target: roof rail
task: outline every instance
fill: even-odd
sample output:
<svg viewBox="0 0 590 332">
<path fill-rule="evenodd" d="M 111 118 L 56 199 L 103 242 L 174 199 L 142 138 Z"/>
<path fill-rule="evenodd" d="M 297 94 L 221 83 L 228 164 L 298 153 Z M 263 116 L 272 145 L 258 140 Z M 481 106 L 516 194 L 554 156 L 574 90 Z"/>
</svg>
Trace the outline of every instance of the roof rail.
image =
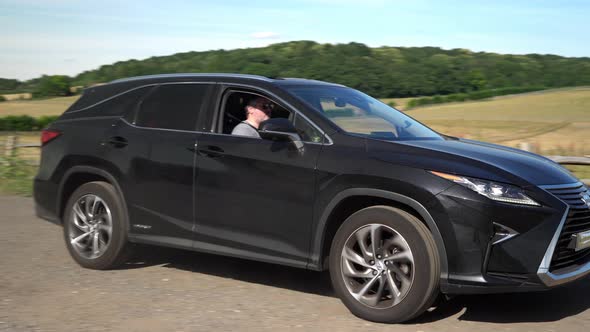
<svg viewBox="0 0 590 332">
<path fill-rule="evenodd" d="M 151 79 L 164 78 L 201 77 L 215 77 L 238 78 L 244 78 L 261 80 L 266 81 L 272 81 L 274 78 L 264 77 L 266 76 L 247 74 L 223 73 L 169 73 L 165 74 L 161 74 L 138 76 L 132 77 L 113 80 L 109 83 L 116 83 L 127 82 L 136 80 Z"/>
</svg>

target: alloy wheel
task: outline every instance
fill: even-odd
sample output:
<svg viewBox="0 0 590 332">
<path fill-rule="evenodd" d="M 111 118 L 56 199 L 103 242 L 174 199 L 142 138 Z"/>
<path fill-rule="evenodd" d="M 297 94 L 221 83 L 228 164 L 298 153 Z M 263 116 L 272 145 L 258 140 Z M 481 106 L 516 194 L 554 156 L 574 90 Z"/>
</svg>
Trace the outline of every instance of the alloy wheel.
<svg viewBox="0 0 590 332">
<path fill-rule="evenodd" d="M 407 242 L 397 231 L 383 224 L 369 224 L 355 230 L 347 239 L 341 253 L 341 272 L 345 284 L 351 296 L 364 305 L 376 309 L 386 309 L 394 306 L 401 302 L 408 293 L 413 283 L 414 277 L 414 259 L 410 248 Z"/>
<path fill-rule="evenodd" d="M 87 259 L 95 259 L 103 255 L 109 246 L 112 234 L 112 216 L 109 208 L 105 201 L 96 195 L 92 194 L 87 194 L 78 199 L 72 208 L 70 219 L 71 226 L 69 229 L 69 240 L 71 245 L 80 256 Z"/>
</svg>

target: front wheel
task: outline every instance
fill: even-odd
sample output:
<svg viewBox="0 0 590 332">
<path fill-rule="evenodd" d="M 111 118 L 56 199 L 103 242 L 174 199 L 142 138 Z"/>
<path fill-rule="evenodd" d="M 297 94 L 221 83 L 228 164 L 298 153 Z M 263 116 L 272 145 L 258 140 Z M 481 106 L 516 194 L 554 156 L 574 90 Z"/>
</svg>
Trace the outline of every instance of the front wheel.
<svg viewBox="0 0 590 332">
<path fill-rule="evenodd" d="M 377 322 L 393 323 L 407 321 L 423 313 L 432 304 L 439 292 L 440 262 L 434 241 L 427 227 L 418 219 L 405 211 L 387 206 L 373 206 L 359 211 L 350 216 L 340 227 L 333 240 L 330 253 L 329 262 L 331 280 L 336 293 L 351 312 L 361 318 Z"/>
</svg>

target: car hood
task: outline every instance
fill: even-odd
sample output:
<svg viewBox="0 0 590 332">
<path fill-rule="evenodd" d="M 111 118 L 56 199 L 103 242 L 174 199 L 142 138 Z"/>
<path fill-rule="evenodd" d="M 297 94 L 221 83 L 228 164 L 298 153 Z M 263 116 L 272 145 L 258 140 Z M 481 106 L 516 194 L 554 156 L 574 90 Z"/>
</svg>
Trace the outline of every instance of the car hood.
<svg viewBox="0 0 590 332">
<path fill-rule="evenodd" d="M 508 182 L 523 186 L 531 185 L 546 185 L 571 183 L 579 181 L 573 175 L 558 164 L 544 157 L 521 150 L 483 142 L 463 139 L 448 139 L 444 140 L 403 141 L 394 142 L 374 141 L 368 143 L 368 152 L 375 157 L 391 162 L 408 164 L 415 160 L 413 167 L 420 167 L 425 169 L 481 178 L 497 181 Z M 396 145 L 394 155 L 387 153 L 383 154 L 384 150 L 389 150 L 383 144 Z"/>
</svg>

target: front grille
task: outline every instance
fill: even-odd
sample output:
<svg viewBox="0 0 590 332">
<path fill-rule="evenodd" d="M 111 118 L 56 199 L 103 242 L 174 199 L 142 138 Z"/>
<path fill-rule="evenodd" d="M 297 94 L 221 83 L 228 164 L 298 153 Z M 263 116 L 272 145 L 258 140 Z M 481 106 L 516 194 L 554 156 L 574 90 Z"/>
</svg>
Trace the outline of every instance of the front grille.
<svg viewBox="0 0 590 332">
<path fill-rule="evenodd" d="M 590 259 L 590 247 L 576 252 L 571 246 L 572 240 L 572 235 L 583 231 L 590 230 L 590 210 L 587 204 L 582 200 L 582 196 L 588 193 L 588 188 L 582 184 L 577 184 L 567 188 L 551 189 L 547 190 L 570 206 L 570 208 L 554 252 L 549 270 L 552 272 L 558 270 L 570 267 L 575 267 L 587 263 Z"/>
</svg>

